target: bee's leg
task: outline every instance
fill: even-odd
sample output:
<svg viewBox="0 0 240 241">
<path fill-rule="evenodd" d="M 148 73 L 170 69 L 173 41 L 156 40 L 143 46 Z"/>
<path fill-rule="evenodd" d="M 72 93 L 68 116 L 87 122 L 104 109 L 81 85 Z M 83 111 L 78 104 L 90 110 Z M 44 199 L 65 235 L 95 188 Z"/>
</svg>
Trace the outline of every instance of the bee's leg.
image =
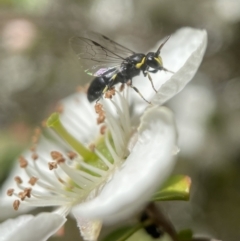
<svg viewBox="0 0 240 241">
<path fill-rule="evenodd" d="M 152 87 L 157 94 L 157 91 L 154 86 L 151 76 L 148 71 L 147 74 L 149 80 L 150 80 Z"/>
<path fill-rule="evenodd" d="M 132 85 L 132 80 L 129 80 L 128 85 L 129 86 L 135 90 L 140 96 L 143 100 L 149 104 L 151 104 L 151 102 L 150 102 L 144 98 L 142 94 L 140 92 L 136 87 Z"/>
<path fill-rule="evenodd" d="M 161 69 L 165 71 L 165 72 L 169 72 L 170 73 L 175 74 L 175 72 L 169 70 L 163 67 Z"/>
<path fill-rule="evenodd" d="M 114 74 L 109 81 L 109 82 L 106 86 L 103 91 L 104 93 L 112 88 L 116 83 L 117 74 Z"/>
<path fill-rule="evenodd" d="M 97 104 L 99 102 L 103 95 L 103 91 L 100 96 L 97 98 L 96 103 Z"/>
<path fill-rule="evenodd" d="M 101 94 L 99 97 L 100 98 L 97 98 L 96 103 L 96 105 L 103 96 L 109 89 L 110 88 L 109 85 L 106 85 Z"/>
</svg>

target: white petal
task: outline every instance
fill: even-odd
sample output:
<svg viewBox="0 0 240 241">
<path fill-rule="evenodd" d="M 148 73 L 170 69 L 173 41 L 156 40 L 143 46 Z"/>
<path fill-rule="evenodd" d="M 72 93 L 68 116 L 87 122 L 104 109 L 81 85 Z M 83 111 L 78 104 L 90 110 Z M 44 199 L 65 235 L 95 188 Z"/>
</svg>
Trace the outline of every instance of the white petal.
<svg viewBox="0 0 240 241">
<path fill-rule="evenodd" d="M 34 216 L 30 215 L 24 215 L 19 217 L 15 219 L 10 219 L 1 224 L 0 225 L 0 241 L 42 241 L 46 240 L 58 230 L 65 222 L 66 218 L 54 213 L 42 213 L 34 217 Z"/>
<path fill-rule="evenodd" d="M 79 217 L 76 217 L 76 218 L 80 232 L 82 236 L 85 241 L 95 241 L 97 240 L 101 230 L 102 226 L 102 222 L 98 220 L 91 220 Z"/>
<path fill-rule="evenodd" d="M 93 219 L 101 219 L 106 222 L 112 222 L 120 220 L 132 215 L 148 201 L 153 193 L 162 183 L 167 177 L 171 171 L 174 164 L 174 158 L 172 154 L 176 141 L 176 132 L 174 120 L 171 111 L 164 107 L 155 107 L 147 109 L 141 120 L 141 124 L 139 128 L 139 136 L 136 144 L 121 170 L 115 174 L 113 178 L 104 188 L 98 197 L 90 201 L 81 204 L 75 207 L 73 210 L 75 216 L 83 217 Z"/>
<path fill-rule="evenodd" d="M 78 93 L 65 98 L 61 102 L 63 106 L 63 111 L 61 115 L 61 120 L 64 126 L 72 136 L 82 143 L 87 143 L 88 145 L 90 141 L 94 140 L 99 133 L 99 127 L 96 123 L 97 116 L 94 109 L 94 103 L 89 103 L 86 94 Z"/>
<path fill-rule="evenodd" d="M 175 65 L 183 65 L 179 68 L 174 67 L 173 70 L 178 69 L 178 71 L 167 81 L 161 86 L 157 93 L 152 100 L 152 103 L 157 104 L 162 104 L 171 98 L 182 90 L 185 86 L 194 76 L 199 67 L 200 63 L 201 63 L 206 49 L 207 43 L 207 32 L 204 30 L 196 30 L 189 28 L 185 28 L 180 30 L 176 33 L 175 37 L 178 37 L 179 41 L 179 48 L 183 49 L 180 51 L 176 49 L 175 58 L 179 59 Z M 186 42 L 185 47 L 180 44 L 183 43 Z"/>
<path fill-rule="evenodd" d="M 6 219 L 8 218 L 12 218 L 17 216 L 21 214 L 29 212 L 32 208 L 33 209 L 32 207 L 28 207 L 23 205 L 20 205 L 18 211 L 14 210 L 13 205 L 13 200 L 15 199 L 9 198 L 5 193 L 6 197 L 6 198 L 4 197 L 0 199 L 0 219 L 1 221 Z"/>
</svg>

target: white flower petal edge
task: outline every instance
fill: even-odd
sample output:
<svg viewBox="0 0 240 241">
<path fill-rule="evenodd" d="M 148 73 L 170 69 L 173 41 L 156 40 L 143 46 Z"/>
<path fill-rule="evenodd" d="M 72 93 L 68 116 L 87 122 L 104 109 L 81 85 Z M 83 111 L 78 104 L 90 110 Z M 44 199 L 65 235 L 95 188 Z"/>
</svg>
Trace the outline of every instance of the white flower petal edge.
<svg viewBox="0 0 240 241">
<path fill-rule="evenodd" d="M 55 213 L 42 213 L 34 217 L 34 216 L 30 215 L 23 215 L 15 219 L 10 219 L 1 224 L 0 225 L 0 241 L 43 241 L 47 240 L 50 236 L 54 234 L 65 222 L 67 219 Z"/>
<path fill-rule="evenodd" d="M 185 55 L 186 57 L 188 52 L 192 51 L 192 52 L 186 61 L 180 69 L 167 81 L 161 86 L 157 93 L 152 100 L 152 103 L 161 105 L 168 100 L 181 91 L 189 81 L 193 78 L 196 73 L 203 58 L 207 45 L 207 32 L 204 30 L 196 30 L 189 28 L 180 29 L 176 34 L 177 39 L 179 40 L 179 44 L 184 41 L 189 42 L 189 46 L 185 47 Z M 178 52 L 176 57 L 181 58 L 185 57 Z M 183 39 L 179 36 L 181 34 Z"/>
<path fill-rule="evenodd" d="M 151 197 L 156 189 L 160 186 L 170 173 L 175 163 L 173 153 L 176 143 L 176 130 L 173 115 L 171 111 L 165 107 L 160 107 L 156 106 L 147 109 L 141 119 L 141 123 L 138 129 L 138 138 L 137 142 L 122 168 L 116 173 L 111 181 L 107 184 L 99 195 L 99 196 L 92 200 L 78 205 L 73 209 L 73 214 L 77 217 L 88 218 L 93 220 L 100 219 L 107 223 L 109 223 L 121 220 L 137 212 Z"/>
<path fill-rule="evenodd" d="M 24 173 L 19 166 L 20 165 L 15 165 L 13 169 L 6 180 L 3 184 L 0 190 L 0 221 L 5 220 L 9 218 L 13 218 L 23 213 L 25 213 L 31 210 L 31 208 L 29 207 L 21 207 L 19 210 L 19 212 L 16 212 L 13 208 L 12 203 L 12 199 L 9 198 L 6 193 L 9 188 L 14 186 L 15 185 L 14 180 L 13 182 L 15 176 L 19 175 L 19 173 Z"/>
<path fill-rule="evenodd" d="M 101 230 L 102 226 L 102 222 L 99 220 L 92 220 L 84 218 L 79 217 L 75 217 L 79 228 L 80 230 L 81 236 L 82 236 L 84 240 L 91 241 L 95 241 L 97 240 Z"/>
</svg>

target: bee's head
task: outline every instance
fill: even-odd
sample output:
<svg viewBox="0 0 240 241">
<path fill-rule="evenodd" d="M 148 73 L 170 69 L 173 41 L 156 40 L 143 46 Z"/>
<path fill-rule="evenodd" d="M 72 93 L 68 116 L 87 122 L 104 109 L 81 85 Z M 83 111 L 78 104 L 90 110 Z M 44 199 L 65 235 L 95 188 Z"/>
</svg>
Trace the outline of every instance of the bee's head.
<svg viewBox="0 0 240 241">
<path fill-rule="evenodd" d="M 156 53 L 152 52 L 149 52 L 146 56 L 146 65 L 151 68 L 156 69 L 162 69 L 163 66 L 162 59 L 160 56 L 156 56 Z"/>
<path fill-rule="evenodd" d="M 158 49 L 155 53 L 153 52 L 149 52 L 146 56 L 146 60 L 145 62 L 147 66 L 155 70 L 163 70 L 171 73 L 175 73 L 163 67 L 163 63 L 162 59 L 160 55 L 160 52 L 162 48 L 168 40 L 170 37 L 169 35 L 166 40 L 160 45 Z"/>
</svg>

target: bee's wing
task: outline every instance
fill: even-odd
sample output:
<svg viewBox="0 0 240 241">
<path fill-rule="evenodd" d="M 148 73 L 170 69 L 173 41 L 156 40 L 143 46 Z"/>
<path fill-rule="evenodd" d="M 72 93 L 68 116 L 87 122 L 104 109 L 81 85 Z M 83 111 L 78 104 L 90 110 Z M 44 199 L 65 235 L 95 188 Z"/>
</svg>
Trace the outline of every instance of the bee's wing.
<svg viewBox="0 0 240 241">
<path fill-rule="evenodd" d="M 103 35 L 92 32 L 88 32 L 83 35 L 88 37 L 80 37 L 76 36 L 70 39 L 70 44 L 72 48 L 77 55 L 80 60 L 82 65 L 85 70 L 85 72 L 89 74 L 98 76 L 98 70 L 112 68 L 112 67 L 119 68 L 121 64 L 125 59 L 127 57 L 133 54 L 134 52 L 126 48 Z"/>
</svg>

